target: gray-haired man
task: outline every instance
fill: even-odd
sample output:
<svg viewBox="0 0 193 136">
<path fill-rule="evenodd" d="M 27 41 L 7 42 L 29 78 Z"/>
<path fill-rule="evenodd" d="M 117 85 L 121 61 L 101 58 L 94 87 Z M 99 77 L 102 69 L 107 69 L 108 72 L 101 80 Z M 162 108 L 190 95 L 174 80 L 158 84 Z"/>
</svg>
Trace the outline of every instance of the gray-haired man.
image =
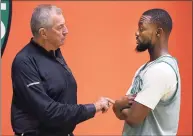
<svg viewBox="0 0 193 136">
<path fill-rule="evenodd" d="M 94 117 L 96 112 L 103 111 L 101 112 L 106 112 L 110 106 L 109 102 L 113 103 L 112 99 L 107 99 L 103 97 L 93 104 L 77 104 L 77 84 L 69 68 L 62 55 L 59 47 L 63 44 L 68 32 L 61 9 L 51 5 L 39 5 L 33 12 L 31 20 L 31 29 L 34 37 L 31 40 L 16 56 L 12 65 L 12 75 L 13 95 L 11 111 L 11 121 L 13 130 L 15 135 L 24 136 L 72 136 L 72 133 L 78 123 L 80 123 Z"/>
</svg>

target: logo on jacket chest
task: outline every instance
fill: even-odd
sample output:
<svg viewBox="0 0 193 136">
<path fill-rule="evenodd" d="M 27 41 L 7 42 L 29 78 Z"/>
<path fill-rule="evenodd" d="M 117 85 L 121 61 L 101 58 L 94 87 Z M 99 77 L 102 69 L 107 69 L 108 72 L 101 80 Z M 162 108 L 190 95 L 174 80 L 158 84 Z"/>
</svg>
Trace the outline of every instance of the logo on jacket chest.
<svg viewBox="0 0 193 136">
<path fill-rule="evenodd" d="M 143 81 L 141 77 L 140 76 L 139 74 L 137 77 L 136 75 L 134 82 L 132 86 L 131 94 L 136 94 L 142 90 L 143 85 Z"/>
</svg>

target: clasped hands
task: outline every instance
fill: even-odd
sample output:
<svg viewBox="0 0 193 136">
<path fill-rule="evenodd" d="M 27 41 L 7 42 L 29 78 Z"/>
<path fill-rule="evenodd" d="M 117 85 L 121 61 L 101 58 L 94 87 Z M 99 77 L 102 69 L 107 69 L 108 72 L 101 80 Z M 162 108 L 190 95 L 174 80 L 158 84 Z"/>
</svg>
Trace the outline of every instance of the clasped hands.
<svg viewBox="0 0 193 136">
<path fill-rule="evenodd" d="M 108 111 L 108 110 L 111 106 L 112 105 L 113 105 L 113 109 L 114 113 L 117 113 L 119 110 L 119 112 L 124 109 L 126 108 L 130 108 L 133 102 L 134 102 L 134 97 L 135 99 L 136 95 L 127 95 L 122 97 L 121 98 L 121 99 L 115 101 L 107 97 L 100 97 L 98 101 L 94 104 L 96 108 L 96 112 L 102 111 L 102 113 L 104 113 Z"/>
</svg>

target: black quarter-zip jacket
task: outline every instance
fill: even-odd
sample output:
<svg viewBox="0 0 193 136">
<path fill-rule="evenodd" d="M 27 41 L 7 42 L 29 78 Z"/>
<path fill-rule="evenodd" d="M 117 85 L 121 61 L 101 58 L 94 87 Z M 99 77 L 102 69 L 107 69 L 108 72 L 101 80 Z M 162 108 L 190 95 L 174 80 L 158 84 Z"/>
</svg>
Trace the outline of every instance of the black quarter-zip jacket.
<svg viewBox="0 0 193 136">
<path fill-rule="evenodd" d="M 11 121 L 12 127 L 14 132 L 19 133 L 36 132 L 38 136 L 66 136 L 71 133 L 72 133 L 78 123 L 82 122 L 91 118 L 95 116 L 96 110 L 94 104 L 77 104 L 77 86 L 76 82 L 61 53 L 60 49 L 56 50 L 54 55 L 53 51 L 49 52 L 42 47 L 36 43 L 32 39 L 16 56 L 13 62 L 12 67 L 12 78 L 13 94 L 11 110 Z"/>
</svg>

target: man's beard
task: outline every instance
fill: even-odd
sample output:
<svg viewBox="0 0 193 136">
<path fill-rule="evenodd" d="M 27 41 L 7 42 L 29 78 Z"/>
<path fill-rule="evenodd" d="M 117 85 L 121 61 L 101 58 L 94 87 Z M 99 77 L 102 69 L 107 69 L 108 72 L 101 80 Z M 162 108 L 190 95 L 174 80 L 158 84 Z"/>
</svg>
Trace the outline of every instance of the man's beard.
<svg viewBox="0 0 193 136">
<path fill-rule="evenodd" d="M 151 44 L 150 43 L 144 44 L 141 43 L 137 45 L 135 49 L 137 52 L 143 52 L 150 48 L 151 46 Z"/>
</svg>

